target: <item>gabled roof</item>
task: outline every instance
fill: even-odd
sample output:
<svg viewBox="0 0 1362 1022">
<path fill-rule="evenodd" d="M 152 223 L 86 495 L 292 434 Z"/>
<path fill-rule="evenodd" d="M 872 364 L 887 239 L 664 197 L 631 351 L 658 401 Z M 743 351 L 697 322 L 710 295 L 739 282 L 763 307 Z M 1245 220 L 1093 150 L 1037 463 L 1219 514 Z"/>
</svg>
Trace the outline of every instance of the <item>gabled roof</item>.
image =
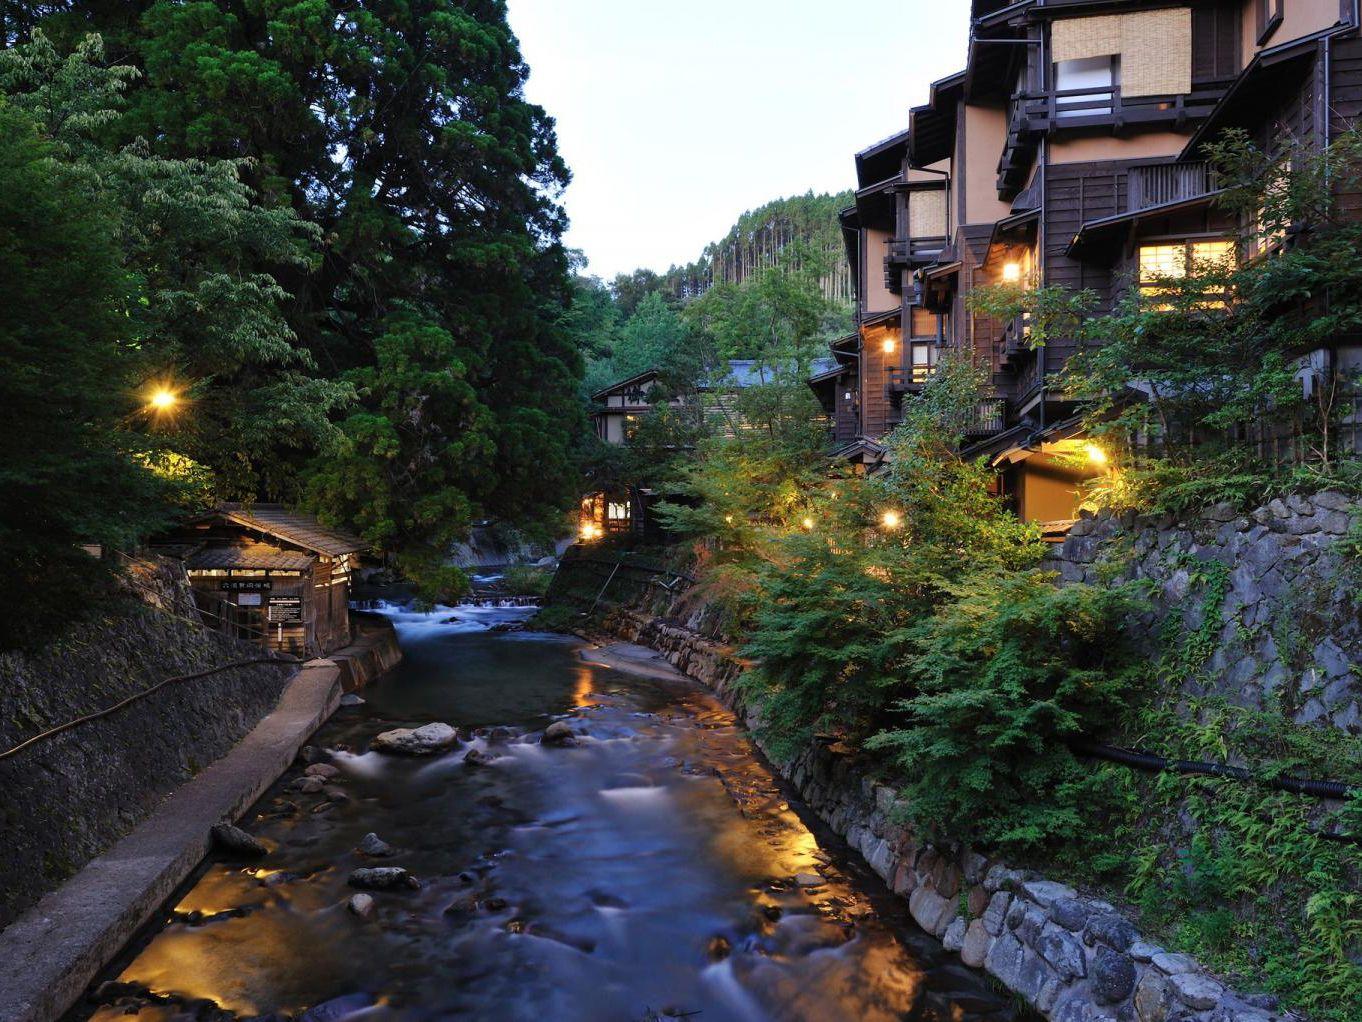
<svg viewBox="0 0 1362 1022">
<path fill-rule="evenodd" d="M 651 368 L 633 376 L 612 384 L 591 395 L 592 401 L 601 400 L 614 393 L 642 383 L 656 380 L 659 375 L 659 369 Z"/>
<path fill-rule="evenodd" d="M 864 327 L 869 326 L 873 326 L 901 319 L 902 313 L 902 308 L 896 308 L 882 312 L 867 314 L 860 319 L 860 326 Z"/>
<path fill-rule="evenodd" d="M 772 365 L 753 360 L 729 360 L 728 365 L 729 369 L 722 382 L 728 385 L 741 389 L 768 382 L 773 371 Z M 823 356 L 810 360 L 809 371 L 815 375 L 823 373 L 834 367 L 835 363 L 831 357 Z"/>
<path fill-rule="evenodd" d="M 897 176 L 901 171 L 901 166 L 907 152 L 909 143 L 909 132 L 905 129 L 864 149 L 856 154 L 855 159 L 858 189 Z"/>
<path fill-rule="evenodd" d="M 354 535 L 326 527 L 309 515 L 288 511 L 281 504 L 256 503 L 248 506 L 240 503 L 225 503 L 208 517 L 217 516 L 277 538 L 291 544 L 329 556 L 338 556 L 367 549 L 369 545 Z"/>
<path fill-rule="evenodd" d="M 930 84 L 928 104 L 913 108 L 910 112 L 910 130 L 909 153 L 915 166 L 927 166 L 952 156 L 956 130 L 956 106 L 962 94 L 965 72 L 961 71 Z"/>
</svg>

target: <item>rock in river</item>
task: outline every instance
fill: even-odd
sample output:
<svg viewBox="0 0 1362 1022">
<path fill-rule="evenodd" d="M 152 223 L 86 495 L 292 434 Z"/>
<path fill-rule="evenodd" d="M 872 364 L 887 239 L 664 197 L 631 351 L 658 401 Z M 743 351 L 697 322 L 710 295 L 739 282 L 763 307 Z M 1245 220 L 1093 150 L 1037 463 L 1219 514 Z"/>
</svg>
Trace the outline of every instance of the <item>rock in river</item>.
<svg viewBox="0 0 1362 1022">
<path fill-rule="evenodd" d="M 371 745 L 374 750 L 387 753 L 418 756 L 434 754 L 446 750 L 458 742 L 456 730 L 446 723 L 430 723 L 414 729 L 400 728 L 384 732 L 375 737 Z"/>
<path fill-rule="evenodd" d="M 365 856 L 380 858 L 392 856 L 396 851 L 391 845 L 379 838 L 376 833 L 371 832 L 366 834 L 355 850 Z"/>
<path fill-rule="evenodd" d="M 420 881 L 402 867 L 365 867 L 356 869 L 349 875 L 348 882 L 350 886 L 363 889 L 380 890 L 421 889 Z"/>
<path fill-rule="evenodd" d="M 268 854 L 268 847 L 258 839 L 230 823 L 221 823 L 211 828 L 211 837 L 215 846 L 224 852 L 241 857 L 257 858 Z"/>
<path fill-rule="evenodd" d="M 358 893 L 348 898 L 347 907 L 350 912 L 361 919 L 367 919 L 372 915 L 375 905 L 375 900 L 371 895 L 364 893 Z"/>
<path fill-rule="evenodd" d="M 575 744 L 576 738 L 570 726 L 564 721 L 555 721 L 548 726 L 543 735 L 542 744 L 566 746 Z"/>
</svg>

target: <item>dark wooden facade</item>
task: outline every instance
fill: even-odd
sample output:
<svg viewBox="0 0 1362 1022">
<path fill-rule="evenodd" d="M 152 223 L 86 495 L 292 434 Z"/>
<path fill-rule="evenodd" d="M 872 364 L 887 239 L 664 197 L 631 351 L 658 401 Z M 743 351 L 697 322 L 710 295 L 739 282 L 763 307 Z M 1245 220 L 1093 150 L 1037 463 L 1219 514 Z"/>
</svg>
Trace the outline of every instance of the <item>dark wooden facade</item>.
<svg viewBox="0 0 1362 1022">
<path fill-rule="evenodd" d="M 857 154 L 858 203 L 842 216 L 858 296 L 856 366 L 856 442 L 846 442 L 851 426 L 838 423 L 835 440 L 858 457 L 893 427 L 918 381 L 905 363 L 915 315 L 934 317 L 942 351 L 965 355 L 987 371 L 990 383 L 969 441 L 971 453 L 997 458 L 1001 487 L 1030 518 L 1024 474 L 1050 462 L 1032 455 L 1058 443 L 1081 442 L 1068 434 L 1074 409 L 1055 382 L 1076 344 L 1061 336 L 1033 350 L 1026 321 L 999 322 L 968 310 L 968 295 L 979 287 L 1004 281 L 1092 290 L 1106 309 L 1138 281 L 1142 247 L 1149 265 L 1168 253 L 1218 251 L 1241 232 L 1214 204 L 1214 186 L 1200 147 L 1228 127 L 1246 128 L 1264 147 L 1323 144 L 1362 115 L 1362 52 L 1353 0 L 1286 0 L 1277 18 L 1260 19 L 1258 0 L 1051 0 L 1041 5 L 972 0 L 967 69 L 933 84 L 926 104 L 911 110 L 908 130 Z M 943 187 L 948 200 L 945 238 L 916 238 L 906 211 L 912 189 Z M 1322 360 L 1334 368 L 1362 364 L 1362 354 L 1343 339 Z M 877 282 L 876 245 L 886 248 L 885 280 Z M 1054 493 L 1047 492 L 1044 517 L 1053 517 Z M 897 331 L 896 354 L 882 342 Z M 1362 213 L 1362 194 L 1345 199 Z"/>
</svg>

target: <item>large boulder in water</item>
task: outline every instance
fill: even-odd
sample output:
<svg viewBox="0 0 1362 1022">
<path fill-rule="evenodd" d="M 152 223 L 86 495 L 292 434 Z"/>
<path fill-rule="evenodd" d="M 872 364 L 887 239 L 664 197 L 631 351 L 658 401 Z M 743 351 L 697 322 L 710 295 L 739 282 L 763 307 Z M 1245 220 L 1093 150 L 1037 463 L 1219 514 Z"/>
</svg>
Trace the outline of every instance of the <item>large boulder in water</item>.
<svg viewBox="0 0 1362 1022">
<path fill-rule="evenodd" d="M 569 724 L 564 721 L 555 721 L 548 726 L 543 734 L 541 742 L 546 745 L 569 746 L 576 744 L 576 736 Z"/>
<path fill-rule="evenodd" d="M 370 748 L 385 753 L 418 756 L 435 754 L 444 751 L 458 743 L 457 733 L 453 727 L 444 723 L 430 723 L 414 729 L 402 728 L 386 731 L 375 737 Z"/>
<path fill-rule="evenodd" d="M 364 867 L 353 870 L 347 879 L 349 886 L 367 890 L 382 890 L 421 889 L 421 882 L 403 867 Z"/>
<path fill-rule="evenodd" d="M 245 858 L 257 858 L 268 854 L 269 849 L 263 842 L 232 824 L 224 822 L 211 827 L 211 837 L 213 845 L 220 850 L 230 855 Z"/>
</svg>

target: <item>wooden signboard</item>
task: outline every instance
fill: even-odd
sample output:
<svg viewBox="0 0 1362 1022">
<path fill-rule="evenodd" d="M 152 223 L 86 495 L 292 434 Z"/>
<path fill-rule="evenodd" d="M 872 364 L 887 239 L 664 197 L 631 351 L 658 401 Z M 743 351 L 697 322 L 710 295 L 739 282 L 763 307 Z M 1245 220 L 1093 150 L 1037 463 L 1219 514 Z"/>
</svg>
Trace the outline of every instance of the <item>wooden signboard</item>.
<svg viewBox="0 0 1362 1022">
<path fill-rule="evenodd" d="M 278 596 L 272 596 L 269 601 L 267 616 L 269 623 L 297 623 L 302 621 L 302 597 Z"/>
<path fill-rule="evenodd" d="M 235 579 L 229 578 L 221 581 L 219 587 L 221 591 L 230 592 L 263 592 L 272 590 L 272 579 Z"/>
</svg>

